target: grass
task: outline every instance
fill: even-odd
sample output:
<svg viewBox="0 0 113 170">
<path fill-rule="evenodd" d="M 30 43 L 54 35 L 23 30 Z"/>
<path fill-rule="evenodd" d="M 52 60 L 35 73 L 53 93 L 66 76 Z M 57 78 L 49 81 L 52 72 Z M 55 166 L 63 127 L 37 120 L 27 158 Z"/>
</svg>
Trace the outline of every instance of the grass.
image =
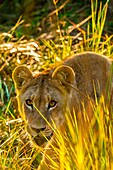
<svg viewBox="0 0 113 170">
<path fill-rule="evenodd" d="M 1 143 L 0 148 L 1 146 L 0 155 L 0 168 L 4 170 L 7 169 L 25 169 L 29 169 L 32 167 L 33 170 L 34 168 L 33 162 L 36 158 L 38 154 L 38 158 L 37 165 L 39 160 L 40 160 L 39 149 L 32 146 L 32 144 L 29 140 L 28 136 L 25 130 L 25 125 L 23 124 L 21 119 L 14 119 L 14 118 L 11 120 L 6 122 L 6 120 L 2 120 L 1 124 L 2 126 L 2 131 L 3 129 L 3 124 L 4 126 L 4 131 L 1 132 Z"/>
<path fill-rule="evenodd" d="M 83 126 L 80 129 L 80 131 L 78 130 L 77 125 L 76 118 L 74 121 L 70 114 L 66 115 L 67 123 L 67 131 L 63 134 L 58 135 L 58 143 L 60 148 L 58 152 L 59 158 L 60 160 L 61 158 L 61 165 L 59 166 L 63 167 L 58 169 L 75 170 L 88 170 L 90 169 L 95 170 L 99 170 L 112 169 L 113 167 L 113 146 L 112 129 L 113 123 L 112 121 L 108 110 L 107 107 L 103 108 L 104 103 L 105 105 L 103 98 L 99 105 L 96 106 L 94 113 L 93 122 L 88 121 L 87 128 Z M 88 133 L 89 131 L 89 133 L 87 137 L 88 138 L 84 137 L 83 133 Z M 85 113 L 86 115 L 87 117 L 87 113 Z M 88 127 L 88 132 L 87 130 Z"/>
<path fill-rule="evenodd" d="M 87 18 L 76 26 L 73 22 L 71 29 L 80 32 L 75 35 L 77 36 L 72 36 L 63 32 L 59 25 L 57 29 L 57 40 L 49 40 L 41 39 L 41 41 L 37 41 L 33 39 L 29 40 L 24 39 L 24 37 L 18 38 L 14 36 L 15 31 L 18 27 L 23 21 L 19 20 L 9 33 L 0 34 L 0 52 L 1 50 L 0 59 L 1 57 L 0 63 L 1 65 L 0 70 L 1 74 L 0 81 L 0 169 L 3 170 L 12 169 L 16 170 L 20 169 L 36 169 L 40 161 L 41 157 L 39 153 L 41 148 L 37 147 L 30 142 L 29 136 L 26 132 L 26 126 L 20 118 L 17 108 L 17 104 L 15 100 L 14 88 L 12 80 L 11 75 L 13 68 L 20 64 L 25 64 L 29 67 L 34 71 L 38 70 L 36 69 L 42 70 L 48 68 L 48 67 L 61 61 L 69 56 L 82 51 L 95 51 L 101 54 L 104 54 L 112 58 L 112 50 L 113 46 L 112 39 L 112 35 L 109 37 L 103 34 L 103 30 L 106 16 L 108 2 L 102 8 L 102 3 L 100 3 L 100 8 L 97 1 L 93 2 L 92 0 L 91 7 L 91 15 Z M 58 131 L 57 132 L 57 141 L 59 148 L 56 152 L 56 156 L 58 156 L 60 161 L 60 170 L 106 170 L 113 169 L 113 140 L 112 133 L 113 125 L 112 118 L 111 114 L 108 109 L 103 98 L 94 110 L 94 117 L 92 122 L 89 121 L 88 126 L 89 135 L 88 135 L 87 139 L 83 138 L 82 131 L 85 129 L 82 126 L 80 131 L 78 128 L 78 123 L 76 120 L 76 115 L 74 121 L 70 114 L 66 112 L 67 128 L 64 134 Z M 58 165 L 51 159 L 53 165 L 51 169 L 58 170 Z M 87 31 L 82 30 L 80 26 L 87 22 Z M 71 31 L 68 27 L 67 32 Z M 78 41 L 78 42 L 73 44 L 74 41 Z"/>
</svg>

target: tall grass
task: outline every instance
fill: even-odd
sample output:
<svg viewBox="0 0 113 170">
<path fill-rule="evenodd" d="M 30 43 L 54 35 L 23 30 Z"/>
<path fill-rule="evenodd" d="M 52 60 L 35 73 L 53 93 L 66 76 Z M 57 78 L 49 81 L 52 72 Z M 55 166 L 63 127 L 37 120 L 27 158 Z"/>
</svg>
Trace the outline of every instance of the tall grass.
<svg viewBox="0 0 113 170">
<path fill-rule="evenodd" d="M 108 6 L 108 1 L 106 1 L 106 5 L 105 3 L 104 7 L 101 1 L 99 5 L 98 2 L 98 0 L 92 1 L 94 0 L 91 0 L 91 18 L 88 22 L 87 27 L 87 31 L 85 32 L 83 32 L 83 41 L 76 45 L 77 51 L 87 51 L 85 50 L 93 51 L 104 54 L 110 56 L 111 56 L 112 46 L 112 39 L 113 35 L 112 34 L 109 38 L 104 32 L 104 29 L 106 18 Z"/>
<path fill-rule="evenodd" d="M 12 169 L 16 170 L 19 169 L 30 169 L 34 167 L 33 162 L 36 158 L 37 154 L 39 153 L 39 149 L 37 149 L 34 147 L 32 145 L 25 130 L 25 126 L 22 122 L 21 119 L 14 119 L 14 118 L 10 121 L 2 120 L 1 126 L 2 130 L 0 133 L 1 137 L 0 152 L 0 168 L 1 170 Z M 4 132 L 3 129 L 3 123 L 4 125 Z M 40 156 L 38 156 L 39 158 L 40 161 Z M 38 162 L 37 163 L 38 165 Z"/>
<path fill-rule="evenodd" d="M 56 169 L 63 170 L 111 170 L 113 167 L 113 137 L 112 135 L 113 123 L 109 112 L 107 106 L 105 106 L 104 98 L 102 97 L 99 104 L 98 103 L 96 107 L 93 106 L 94 111 L 94 115 L 92 119 L 87 121 L 87 127 L 82 124 L 79 130 L 78 126 L 78 122 L 76 120 L 76 116 L 75 116 L 74 120 L 72 116 L 69 112 L 65 115 L 66 117 L 67 127 L 64 133 L 58 131 L 56 137 L 56 142 L 58 146 L 57 152 L 56 150 L 56 146 L 55 148 L 53 147 L 57 157 L 59 161 L 60 162 L 58 168 L 55 163 L 50 160 L 52 164 L 51 169 L 58 170 Z M 80 115 L 87 117 L 87 113 L 85 112 Z"/>
<path fill-rule="evenodd" d="M 54 148 L 56 155 L 60 161 L 60 165 L 53 161 L 49 155 L 52 165 L 51 169 L 58 170 L 108 170 L 113 169 L 113 151 L 112 122 L 111 115 L 108 108 L 105 104 L 103 97 L 100 102 L 94 109 L 94 116 L 92 121 L 88 121 L 87 129 L 84 128 L 84 126 L 79 129 L 78 127 L 78 123 L 75 115 L 74 120 L 71 115 L 72 114 L 66 113 L 66 117 L 67 127 L 64 133 L 56 130 L 56 136 L 57 142 L 59 149 Z M 41 158 L 39 153 L 41 149 L 36 147 L 29 141 L 29 136 L 26 132 L 26 125 L 19 118 L 14 116 L 15 110 L 10 109 L 11 101 L 4 106 L 5 107 L 0 108 L 0 169 L 3 170 L 11 169 L 18 170 L 24 169 L 28 170 L 31 169 L 35 169 L 39 163 Z M 68 35 L 65 36 L 60 33 L 61 43 L 59 46 L 52 41 L 48 40 L 43 40 L 43 42 L 50 50 L 47 51 L 48 56 L 52 59 L 53 63 L 58 62 L 72 54 L 76 52 L 87 51 L 85 50 L 95 51 L 99 53 L 105 54 L 111 57 L 112 53 L 112 36 L 108 37 L 109 36 L 103 34 L 103 30 L 105 22 L 108 2 L 102 8 L 102 2 L 98 10 L 98 3 L 96 0 L 95 3 L 92 0 L 91 7 L 91 18 L 87 25 L 87 31 L 81 31 L 79 35 L 81 35 L 82 40 L 74 45 L 72 47 L 72 37 Z M 5 92 L 0 85 L 0 94 L 2 99 Z M 87 138 L 83 138 L 83 133 L 85 133 L 88 129 L 88 134 Z M 7 91 L 6 98 L 10 92 Z M 3 106 L 0 100 L 0 106 Z M 15 30 L 11 30 L 13 34 Z M 86 113 L 83 114 L 87 117 Z M 66 37 L 67 41 L 64 41 Z M 2 81 L 0 78 L 1 83 L 2 85 Z"/>
</svg>

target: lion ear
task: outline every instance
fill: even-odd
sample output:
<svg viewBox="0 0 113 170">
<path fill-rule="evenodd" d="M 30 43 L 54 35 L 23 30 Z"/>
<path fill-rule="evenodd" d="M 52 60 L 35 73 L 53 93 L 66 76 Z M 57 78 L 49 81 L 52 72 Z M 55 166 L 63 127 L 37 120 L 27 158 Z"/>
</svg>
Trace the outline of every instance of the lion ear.
<svg viewBox="0 0 113 170">
<path fill-rule="evenodd" d="M 75 79 L 75 74 L 72 68 L 68 66 L 62 65 L 64 66 L 60 66 L 55 69 L 52 75 L 52 78 L 54 78 L 60 81 L 63 85 L 68 86 L 69 84 L 73 84 Z"/>
<path fill-rule="evenodd" d="M 22 88 L 20 87 L 25 83 L 26 83 L 27 80 L 33 77 L 32 72 L 25 66 L 21 65 L 21 66 L 16 67 L 13 72 L 12 75 L 12 77 L 14 81 L 15 85 L 18 90 Z"/>
</svg>

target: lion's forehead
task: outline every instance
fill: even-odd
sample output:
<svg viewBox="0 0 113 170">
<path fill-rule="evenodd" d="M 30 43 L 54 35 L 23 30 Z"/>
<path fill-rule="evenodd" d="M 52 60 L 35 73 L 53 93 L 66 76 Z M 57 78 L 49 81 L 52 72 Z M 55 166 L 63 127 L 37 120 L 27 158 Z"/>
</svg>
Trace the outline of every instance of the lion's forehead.
<svg viewBox="0 0 113 170">
<path fill-rule="evenodd" d="M 45 80 L 37 78 L 36 80 L 35 78 L 35 84 L 33 79 L 32 81 L 31 79 L 31 86 L 29 83 L 29 85 L 26 89 L 22 91 L 21 96 L 23 99 L 32 98 L 33 100 L 37 100 L 37 101 L 41 100 L 48 101 L 52 99 L 52 98 L 57 99 L 58 99 L 61 92 L 61 88 L 60 88 L 58 84 L 57 86 L 57 82 L 55 83 L 48 79 L 45 79 Z"/>
</svg>

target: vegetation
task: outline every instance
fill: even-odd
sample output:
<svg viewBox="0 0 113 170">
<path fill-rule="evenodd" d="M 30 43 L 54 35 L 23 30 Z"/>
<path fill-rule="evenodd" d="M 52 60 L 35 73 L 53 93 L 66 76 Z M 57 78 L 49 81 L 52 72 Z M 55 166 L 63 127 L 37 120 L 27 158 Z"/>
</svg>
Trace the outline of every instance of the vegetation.
<svg viewBox="0 0 113 170">
<path fill-rule="evenodd" d="M 89 1 L 84 1 L 84 8 L 80 9 L 83 4 L 80 2 L 75 3 L 68 0 L 61 2 L 53 0 L 53 3 L 48 1 L 48 6 L 52 9 L 48 12 L 43 0 L 44 8 L 40 7 L 40 11 L 32 11 L 34 9 L 34 5 L 26 12 L 22 13 L 24 18 L 20 17 L 14 27 L 13 24 L 20 13 L 16 12 L 22 7 L 20 2 L 12 0 L 10 3 L 16 6 L 15 11 L 18 15 L 14 16 L 11 9 L 12 19 L 10 24 L 6 14 L 1 18 L 6 20 L 4 25 L 0 24 L 0 29 L 3 31 L 0 34 L 0 169 L 3 170 L 12 169 L 16 170 L 20 169 L 36 169 L 41 159 L 40 151 L 44 152 L 42 148 L 37 147 L 30 142 L 29 137 L 26 131 L 26 126 L 19 116 L 17 104 L 15 96 L 15 91 L 12 79 L 12 71 L 17 65 L 24 64 L 31 68 L 34 72 L 41 71 L 57 63 L 75 53 L 78 53 L 82 51 L 95 51 L 108 56 L 112 59 L 113 47 L 112 34 L 109 35 L 105 33 L 105 23 L 108 5 L 108 1 L 104 1 L 104 5 L 96 0 L 92 0 L 90 5 Z M 88 140 L 83 140 L 80 130 L 78 132 L 76 117 L 73 121 L 70 114 L 66 114 L 67 124 L 67 129 L 64 135 L 63 133 L 57 132 L 58 141 L 58 145 L 63 147 L 56 151 L 56 156 L 60 155 L 60 170 L 67 170 L 106 170 L 113 169 L 113 148 L 112 129 L 113 127 L 112 116 L 109 111 L 108 106 L 106 106 L 103 97 L 100 102 L 94 109 L 94 120 L 88 124 L 89 132 Z M 57 164 L 54 161 L 52 169 L 58 170 Z M 26 19 L 25 19 L 31 9 L 33 15 Z M 0 6 L 2 12 L 3 6 L 8 3 L 6 0 Z M 36 17 L 38 12 L 40 17 Z M 4 9 L 8 11 L 8 7 Z M 28 6 L 23 8 L 28 9 Z M 31 0 L 33 5 L 34 1 Z M 43 31 L 47 28 L 46 32 Z M 75 8 L 77 12 L 75 14 Z M 44 15 L 41 15 L 42 11 Z M 27 24 L 31 22 L 31 25 Z M 49 24 L 45 24 L 46 21 Z M 7 32 L 3 32 L 4 29 Z M 36 35 L 38 31 L 38 37 Z M 96 133 L 98 128 L 98 134 Z"/>
</svg>

